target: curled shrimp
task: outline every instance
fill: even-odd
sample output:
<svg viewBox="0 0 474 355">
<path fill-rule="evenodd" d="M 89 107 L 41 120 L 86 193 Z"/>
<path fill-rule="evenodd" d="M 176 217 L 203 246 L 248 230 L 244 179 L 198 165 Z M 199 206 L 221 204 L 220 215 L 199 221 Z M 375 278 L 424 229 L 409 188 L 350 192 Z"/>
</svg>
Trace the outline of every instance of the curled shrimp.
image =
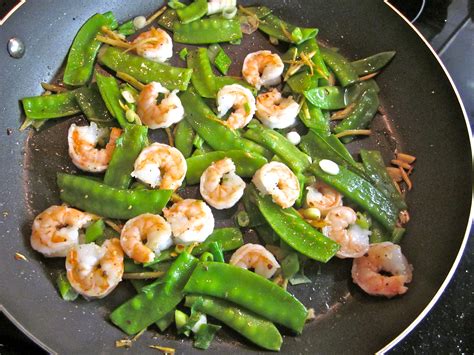
<svg viewBox="0 0 474 355">
<path fill-rule="evenodd" d="M 168 145 L 159 143 L 154 143 L 143 149 L 137 158 L 134 164 L 134 170 L 130 175 L 136 178 L 154 188 L 158 186 L 161 189 L 166 189 L 175 190 L 180 187 L 185 177 L 187 169 L 186 161 L 181 152 L 177 149 Z"/>
<path fill-rule="evenodd" d="M 161 29 L 157 29 L 152 27 L 149 31 L 143 32 L 136 37 L 131 43 L 132 47 L 138 55 L 150 60 L 157 62 L 164 62 L 172 57 L 173 51 L 173 45 L 171 37 L 165 31 Z"/>
<path fill-rule="evenodd" d="M 326 216 L 329 211 L 333 208 L 337 207 L 342 206 L 342 195 L 334 189 L 323 183 L 319 181 L 307 187 L 306 203 L 307 207 L 317 208 L 321 213 L 322 216 Z"/>
<path fill-rule="evenodd" d="M 151 82 L 143 88 L 139 95 L 137 102 L 137 113 L 143 123 L 151 129 L 166 128 L 182 120 L 184 116 L 184 110 L 181 101 L 177 95 L 178 90 L 174 90 L 171 92 L 159 83 L 155 82 Z M 157 100 L 160 94 L 164 94 L 164 97 L 158 105 Z"/>
<path fill-rule="evenodd" d="M 79 293 L 84 296 L 94 298 L 103 298 L 113 290 L 122 279 L 124 268 L 124 256 L 118 238 L 113 238 L 105 241 L 101 247 L 94 243 L 78 245 L 69 250 L 66 259 L 66 263 L 67 277 L 72 287 Z"/>
<path fill-rule="evenodd" d="M 156 255 L 159 255 L 161 251 L 167 249 L 172 245 L 171 228 L 164 218 L 158 215 L 147 213 L 138 216 L 127 221 L 121 232 L 120 241 L 123 251 L 132 259 L 140 263 L 145 263 L 153 261 Z"/>
<path fill-rule="evenodd" d="M 295 174 L 283 163 L 273 161 L 262 166 L 253 176 L 252 181 L 260 192 L 265 195 L 270 195 L 275 203 L 284 208 L 290 207 L 295 203 L 299 196 L 300 190 L 300 184 Z"/>
<path fill-rule="evenodd" d="M 234 163 L 230 158 L 226 158 L 212 163 L 203 173 L 200 180 L 200 192 L 205 201 L 214 208 L 219 209 L 225 209 L 230 208 L 236 204 L 243 195 L 246 184 L 235 172 L 236 168 Z"/>
<path fill-rule="evenodd" d="M 53 205 L 48 208 L 35 217 L 32 228 L 31 241 L 32 248 L 48 257 L 65 257 L 70 249 L 79 243 L 79 230 L 94 220 L 97 217 L 70 207 Z"/>
<path fill-rule="evenodd" d="M 256 113 L 257 118 L 266 126 L 273 129 L 281 129 L 289 127 L 295 123 L 300 107 L 299 105 L 292 97 L 284 98 L 277 89 L 273 89 L 265 93 L 262 93 L 257 96 L 256 105 L 257 110 Z"/>
<path fill-rule="evenodd" d="M 256 273 L 268 279 L 272 277 L 280 266 L 273 254 L 264 247 L 258 244 L 251 244 L 249 243 L 242 246 L 233 253 L 229 262 L 231 264 L 246 269 L 253 268 Z"/>
<path fill-rule="evenodd" d="M 327 225 L 322 228 L 322 233 L 329 238 L 335 241 L 340 245 L 340 249 L 336 254 L 337 257 L 342 258 L 355 258 L 363 256 L 369 248 L 369 239 L 370 231 L 362 228 L 356 224 L 357 216 L 355 211 L 348 207 L 342 206 L 332 208 L 327 214 L 325 220 Z"/>
<path fill-rule="evenodd" d="M 248 83 L 259 90 L 263 86 L 267 87 L 277 85 L 281 82 L 281 76 L 284 69 L 284 65 L 281 59 L 277 54 L 273 54 L 271 51 L 265 50 L 261 50 L 247 55 L 244 61 L 242 72 L 243 76 Z"/>
<path fill-rule="evenodd" d="M 169 208 L 163 211 L 165 217 L 171 226 L 173 236 L 175 240 L 175 244 L 188 244 L 194 242 L 203 242 L 214 231 L 214 218 L 211 210 L 207 204 L 201 200 L 189 199 L 185 199 L 174 204 Z"/>
<path fill-rule="evenodd" d="M 384 242 L 370 245 L 367 255 L 354 259 L 352 269 L 352 275 L 353 281 L 367 293 L 371 295 L 391 297 L 403 294 L 409 289 L 404 285 L 411 282 L 412 278 L 413 267 L 402 253 L 400 246 L 389 242 Z M 387 273 L 391 274 L 389 277 Z"/>
<path fill-rule="evenodd" d="M 115 146 L 115 141 L 121 134 L 121 130 L 118 128 L 111 128 L 109 140 L 104 149 L 97 148 L 99 142 L 105 138 L 108 133 L 108 129 L 104 128 L 98 128 L 97 123 L 91 122 L 90 126 L 77 126 L 73 123 L 68 130 L 68 148 L 69 154 L 74 164 L 81 170 L 92 172 L 102 172 L 106 170 L 111 159 Z"/>
<path fill-rule="evenodd" d="M 256 109 L 254 96 L 250 90 L 238 84 L 234 84 L 232 85 L 227 85 L 221 88 L 217 94 L 217 98 L 219 117 L 223 117 L 232 107 L 233 111 L 224 123 L 227 126 L 234 129 L 242 128 L 246 126 L 254 116 Z"/>
</svg>

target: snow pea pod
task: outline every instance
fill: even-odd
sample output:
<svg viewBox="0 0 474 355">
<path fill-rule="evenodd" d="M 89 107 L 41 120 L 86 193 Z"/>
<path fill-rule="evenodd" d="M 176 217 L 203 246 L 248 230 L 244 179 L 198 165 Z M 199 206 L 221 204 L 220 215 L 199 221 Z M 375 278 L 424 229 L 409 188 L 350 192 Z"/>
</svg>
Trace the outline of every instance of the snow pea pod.
<svg viewBox="0 0 474 355">
<path fill-rule="evenodd" d="M 322 77 L 329 77 L 330 73 L 326 65 L 322 56 L 321 51 L 317 42 L 315 38 L 311 38 L 297 46 L 298 54 L 303 52 L 307 54 L 314 52 L 314 54 L 311 59 L 315 66 L 317 76 Z"/>
<path fill-rule="evenodd" d="M 287 81 L 287 83 L 290 87 L 293 92 L 297 93 L 302 94 L 306 91 L 314 88 L 318 86 L 318 80 L 315 75 L 311 76 L 310 72 L 304 71 L 291 76 Z"/>
<path fill-rule="evenodd" d="M 271 321 L 282 325 L 299 333 L 302 331 L 308 312 L 304 305 L 292 295 L 274 283 L 255 273 L 242 268 L 224 263 L 214 262 L 202 262 L 197 265 L 184 289 L 186 293 L 198 294 L 215 297 L 230 301 L 247 309 Z"/>
<path fill-rule="evenodd" d="M 197 20 L 187 24 L 183 24 L 178 22 L 174 22 L 173 29 L 173 40 L 179 43 L 192 44 L 207 44 L 234 41 L 242 38 L 242 33 L 240 27 L 240 23 L 238 20 L 216 17 Z"/>
<path fill-rule="evenodd" d="M 198 311 L 214 317 L 242 335 L 252 342 L 266 349 L 270 350 L 279 351 L 282 343 L 282 338 L 280 333 L 273 323 L 243 308 L 231 303 L 214 297 L 194 295 L 187 295 L 185 299 L 185 307 L 191 307 Z"/>
<path fill-rule="evenodd" d="M 371 79 L 367 80 L 353 84 L 346 88 L 345 93 L 345 100 L 347 105 L 354 102 L 361 97 L 362 94 L 369 89 L 374 91 L 375 93 L 379 93 L 380 89 L 378 85 L 375 80 Z"/>
<path fill-rule="evenodd" d="M 192 83 L 195 89 L 196 89 L 200 96 L 207 98 L 215 98 L 217 91 L 215 85 L 215 78 L 207 52 L 207 48 L 198 48 L 195 50 L 190 52 L 187 57 L 187 64 L 189 69 L 190 67 L 193 71 L 191 78 Z"/>
<path fill-rule="evenodd" d="M 213 79 L 215 80 L 215 85 L 216 95 L 219 90 L 224 86 L 228 85 L 237 84 L 243 86 L 251 91 L 252 91 L 253 95 L 256 96 L 257 92 L 256 88 L 250 85 L 244 80 L 229 76 L 217 76 Z"/>
<path fill-rule="evenodd" d="M 195 0 L 190 4 L 186 7 L 177 9 L 176 12 L 179 18 L 183 24 L 187 24 L 191 22 L 195 21 L 206 15 L 208 7 L 207 0 Z"/>
<path fill-rule="evenodd" d="M 347 198 L 367 212 L 376 220 L 382 224 L 388 231 L 393 231 L 398 217 L 399 209 L 395 204 L 367 180 L 348 169 L 344 165 L 339 165 L 339 173 L 335 175 L 329 174 L 322 170 L 319 164 L 319 160 L 316 160 L 309 169 L 316 177 L 337 190 Z"/>
<path fill-rule="evenodd" d="M 323 111 L 306 100 L 302 105 L 299 115 L 300 119 L 306 127 L 314 130 L 321 134 L 326 136 L 330 134 L 330 126 L 329 124 L 330 118 L 328 113 Z"/>
<path fill-rule="evenodd" d="M 113 311 L 110 316 L 111 321 L 126 333 L 130 335 L 135 334 L 162 318 L 175 308 L 184 297 L 183 289 L 199 260 L 184 251 L 171 266 L 163 278 L 162 282 L 152 287 L 148 288 L 146 292 L 141 292 L 137 295 L 120 306 Z"/>
<path fill-rule="evenodd" d="M 27 118 L 34 120 L 44 120 L 69 116 L 82 112 L 80 106 L 77 104 L 74 91 L 68 91 L 66 92 L 50 95 L 37 96 L 24 98 L 21 100 Z"/>
<path fill-rule="evenodd" d="M 187 158 L 191 155 L 193 148 L 193 142 L 195 134 L 194 130 L 191 126 L 186 120 L 181 120 L 177 125 L 174 138 L 175 138 L 175 147 L 182 153 L 185 158 Z"/>
<path fill-rule="evenodd" d="M 173 29 L 173 26 L 175 22 L 179 21 L 178 16 L 176 10 L 169 8 L 159 17 L 159 18 L 157 22 L 159 25 L 170 31 L 174 30 Z"/>
<path fill-rule="evenodd" d="M 76 101 L 79 106 L 84 114 L 90 122 L 94 122 L 101 126 L 112 126 L 116 124 L 114 119 L 109 112 L 101 96 L 98 88 L 97 83 L 93 83 L 88 87 L 84 86 L 74 90 Z"/>
<path fill-rule="evenodd" d="M 106 106 L 111 115 L 115 118 L 121 127 L 124 128 L 131 125 L 130 124 L 125 117 L 125 113 L 119 102 L 122 98 L 117 80 L 112 76 L 107 76 L 100 74 L 96 71 L 96 80 L 98 87 L 99 91 Z"/>
<path fill-rule="evenodd" d="M 122 24 L 117 28 L 117 32 L 122 35 L 127 36 L 134 34 L 137 30 L 134 24 L 134 20 L 130 20 Z"/>
<path fill-rule="evenodd" d="M 96 36 L 100 31 L 103 26 L 114 29 L 118 26 L 117 22 L 112 12 L 108 12 L 103 14 L 95 14 L 85 22 L 76 35 L 69 51 L 67 59 L 66 66 L 63 78 L 63 82 L 69 85 L 78 86 L 86 84 L 92 76 L 95 58 L 102 43 L 96 40 Z"/>
<path fill-rule="evenodd" d="M 336 110 L 341 109 L 346 107 L 347 103 L 345 99 L 345 92 L 344 88 L 337 86 L 325 86 L 321 87 L 316 87 L 311 89 L 304 92 L 306 99 L 312 104 L 322 109 L 329 110 Z"/>
<path fill-rule="evenodd" d="M 358 75 L 361 76 L 367 75 L 376 72 L 380 70 L 384 67 L 392 60 L 396 53 L 395 51 L 388 51 L 386 52 L 382 52 L 366 58 L 351 62 L 352 67 L 353 67 Z"/>
<path fill-rule="evenodd" d="M 165 87 L 170 90 L 176 89 L 181 90 L 186 90 L 190 81 L 192 73 L 192 69 L 174 67 L 169 65 L 152 61 L 111 46 L 105 46 L 99 51 L 98 59 L 100 63 L 117 72 L 123 72 L 133 77 L 143 83 L 149 83 L 153 81 L 159 82 Z"/>
<path fill-rule="evenodd" d="M 204 171 L 208 167 L 214 162 L 226 158 L 231 158 L 236 166 L 236 173 L 241 177 L 252 177 L 257 170 L 267 162 L 266 158 L 257 154 L 248 152 L 241 150 L 230 150 L 228 151 L 216 151 L 207 153 L 186 159 L 187 167 L 186 178 L 187 184 L 191 185 L 199 183 L 200 178 Z"/>
<path fill-rule="evenodd" d="M 101 182 L 85 177 L 61 173 L 57 174 L 57 182 L 60 189 L 60 196 L 61 200 L 75 207 L 104 217 L 122 219 L 129 219 L 144 213 L 160 213 L 163 208 L 167 203 L 172 194 L 172 190 L 124 190 L 111 187 L 106 185 Z"/>
<path fill-rule="evenodd" d="M 342 86 L 345 87 L 354 83 L 358 81 L 359 77 L 356 71 L 351 64 L 345 57 L 338 53 L 330 49 L 326 48 L 320 48 L 322 57 L 325 62 L 334 73 L 336 77 Z"/>
<path fill-rule="evenodd" d="M 147 137 L 148 130 L 146 126 L 134 125 L 129 125 L 115 142 L 115 148 L 104 178 L 104 183 L 109 186 L 121 189 L 127 189 L 129 186 L 132 179 L 131 174 L 134 169 L 134 163 L 140 153 L 146 144 L 148 136 Z"/>
</svg>

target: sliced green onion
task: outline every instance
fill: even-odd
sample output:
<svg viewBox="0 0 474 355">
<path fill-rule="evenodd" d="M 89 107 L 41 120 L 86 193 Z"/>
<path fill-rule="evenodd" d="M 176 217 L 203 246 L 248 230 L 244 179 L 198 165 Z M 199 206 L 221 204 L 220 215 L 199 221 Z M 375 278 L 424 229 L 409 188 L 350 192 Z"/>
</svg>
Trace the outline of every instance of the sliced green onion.
<svg viewBox="0 0 474 355">
<path fill-rule="evenodd" d="M 214 257 L 211 253 L 206 251 L 206 252 L 203 253 L 200 258 L 200 261 L 204 262 L 209 261 L 214 261 Z"/>
<path fill-rule="evenodd" d="M 57 286 L 63 300 L 68 301 L 73 301 L 78 297 L 78 293 L 73 289 L 67 277 L 65 272 L 61 272 L 58 276 L 57 280 L 56 281 Z"/>
<path fill-rule="evenodd" d="M 202 324 L 199 328 L 199 330 L 195 333 L 193 346 L 196 348 L 205 350 L 208 349 L 217 332 L 221 329 L 221 326 L 210 324 Z"/>
<path fill-rule="evenodd" d="M 182 49 L 179 53 L 179 55 L 180 59 L 185 60 L 186 60 L 188 54 L 188 50 L 186 47 Z"/>
<path fill-rule="evenodd" d="M 85 242 L 86 244 L 95 242 L 96 240 L 104 234 L 105 228 L 105 224 L 103 220 L 99 219 L 86 228 L 85 235 Z"/>
<path fill-rule="evenodd" d="M 246 227 L 249 225 L 250 221 L 250 219 L 248 213 L 245 211 L 239 211 L 236 216 L 236 220 L 239 227 Z"/>
</svg>

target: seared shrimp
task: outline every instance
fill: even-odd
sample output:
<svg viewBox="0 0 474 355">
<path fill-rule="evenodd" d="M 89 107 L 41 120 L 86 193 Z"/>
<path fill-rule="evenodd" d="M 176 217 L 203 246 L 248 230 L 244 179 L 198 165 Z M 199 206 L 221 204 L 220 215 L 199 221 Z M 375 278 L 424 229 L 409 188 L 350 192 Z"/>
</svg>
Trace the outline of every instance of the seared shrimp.
<svg viewBox="0 0 474 355">
<path fill-rule="evenodd" d="M 203 242 L 214 231 L 214 218 L 211 210 L 207 204 L 200 200 L 189 199 L 185 199 L 174 204 L 169 208 L 163 211 L 165 217 L 171 226 L 173 236 L 175 240 L 175 244 L 188 244 L 194 242 Z"/>
<path fill-rule="evenodd" d="M 33 248 L 48 257 L 65 257 L 70 249 L 79 243 L 79 230 L 97 218 L 90 214 L 78 210 L 64 206 L 59 206 L 53 205 L 39 214 L 33 222 L 31 238 L 31 244 Z"/>
<path fill-rule="evenodd" d="M 120 241 L 123 251 L 132 259 L 140 263 L 145 263 L 153 261 L 156 255 L 160 255 L 160 252 L 168 248 L 172 245 L 171 228 L 164 218 L 158 215 L 147 213 L 138 216 L 127 221 L 121 232 Z"/>
<path fill-rule="evenodd" d="M 277 89 L 273 89 L 265 93 L 262 93 L 257 96 L 256 105 L 257 110 L 256 113 L 257 118 L 266 126 L 273 129 L 283 129 L 293 125 L 295 123 L 300 107 L 299 105 L 291 96 L 287 98 L 282 97 L 281 93 Z"/>
<path fill-rule="evenodd" d="M 367 255 L 354 259 L 352 269 L 352 277 L 354 282 L 370 295 L 391 297 L 403 294 L 409 289 L 404 284 L 411 282 L 412 278 L 413 266 L 409 264 L 406 258 L 402 253 L 400 246 L 389 242 L 385 242 L 370 245 Z M 387 276 L 388 272 L 392 276 Z M 382 270 L 385 274 L 381 274 Z"/>
<path fill-rule="evenodd" d="M 341 247 L 336 256 L 340 258 L 356 258 L 364 255 L 369 248 L 369 239 L 370 231 L 362 228 L 356 224 L 357 216 L 354 210 L 348 207 L 343 206 L 333 208 L 328 212 L 325 221 L 328 224 L 322 229 L 322 233 L 329 238 L 337 242 Z"/>
<path fill-rule="evenodd" d="M 219 117 L 223 117 L 232 107 L 233 111 L 224 123 L 227 126 L 234 129 L 242 128 L 246 126 L 254 116 L 256 109 L 254 96 L 250 90 L 238 84 L 234 84 L 232 85 L 227 85 L 221 88 L 217 94 L 217 98 Z"/>
<path fill-rule="evenodd" d="M 300 190 L 300 185 L 296 176 L 285 164 L 278 162 L 270 162 L 261 167 L 255 174 L 252 181 L 260 192 L 265 195 L 271 195 L 273 202 L 274 202 L 283 208 L 291 207 L 296 201 L 299 196 Z"/>
<path fill-rule="evenodd" d="M 273 54 L 271 51 L 265 50 L 261 50 L 247 55 L 244 61 L 242 72 L 243 76 L 247 82 L 259 90 L 263 86 L 267 87 L 277 85 L 281 82 L 281 76 L 284 69 L 284 65 L 281 59 L 277 54 Z"/>
<path fill-rule="evenodd" d="M 234 252 L 229 262 L 231 264 L 246 269 L 254 269 L 256 273 L 268 279 L 272 277 L 280 266 L 275 257 L 263 246 L 256 244 L 250 244 L 250 243 L 242 246 Z"/>
<path fill-rule="evenodd" d="M 157 62 L 164 62 L 172 57 L 173 51 L 173 45 L 171 37 L 162 29 L 157 29 L 152 27 L 149 31 L 144 32 L 137 36 L 132 42 L 132 46 L 135 50 L 138 55 L 150 60 Z"/>
<path fill-rule="evenodd" d="M 122 132 L 119 128 L 111 128 L 109 140 L 106 146 L 102 149 L 97 148 L 98 143 L 107 136 L 108 129 L 104 128 L 98 128 L 97 124 L 91 121 L 90 126 L 77 126 L 74 124 L 71 125 L 68 132 L 68 148 L 69 154 L 74 164 L 81 170 L 92 172 L 104 172 L 107 168 L 115 148 L 115 142 Z"/>
<path fill-rule="evenodd" d="M 94 298 L 103 298 L 113 290 L 122 279 L 124 268 L 124 256 L 118 239 L 114 238 L 105 241 L 101 247 L 94 243 L 78 245 L 72 248 L 68 253 L 66 259 L 66 263 L 67 277 L 72 287 L 79 293 L 84 296 Z"/>
<path fill-rule="evenodd" d="M 246 184 L 235 172 L 236 168 L 235 165 L 230 158 L 226 158 L 212 163 L 203 173 L 200 180 L 200 192 L 205 201 L 214 208 L 219 209 L 225 209 L 230 208 L 236 204 L 243 195 Z"/>
<path fill-rule="evenodd" d="M 181 152 L 177 149 L 168 145 L 159 143 L 154 143 L 142 150 L 134 164 L 134 170 L 131 175 L 154 188 L 158 185 L 160 189 L 168 189 L 175 190 L 180 187 L 185 177 L 187 169 L 186 161 Z"/>
<path fill-rule="evenodd" d="M 316 208 L 320 211 L 322 216 L 326 216 L 329 211 L 333 208 L 337 207 L 342 206 L 342 195 L 334 189 L 325 184 L 321 182 L 318 182 L 307 187 L 306 203 L 307 207 Z"/>
<path fill-rule="evenodd" d="M 159 83 L 155 82 L 151 82 L 143 88 L 139 95 L 137 103 L 137 113 L 143 123 L 151 129 L 166 128 L 182 120 L 184 116 L 184 110 L 181 101 L 177 95 L 178 90 L 174 90 L 171 92 Z M 158 105 L 157 101 L 159 94 L 164 94 L 164 97 Z"/>
</svg>

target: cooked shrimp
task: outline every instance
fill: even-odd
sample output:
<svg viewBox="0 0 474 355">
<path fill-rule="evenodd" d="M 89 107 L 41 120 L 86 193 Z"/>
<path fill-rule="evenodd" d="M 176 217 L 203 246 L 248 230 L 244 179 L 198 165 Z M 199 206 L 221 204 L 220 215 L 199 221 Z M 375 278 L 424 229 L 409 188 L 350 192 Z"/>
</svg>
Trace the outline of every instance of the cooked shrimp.
<svg viewBox="0 0 474 355">
<path fill-rule="evenodd" d="M 334 207 L 328 212 L 325 221 L 327 225 L 322 228 L 322 233 L 329 238 L 335 241 L 340 245 L 340 249 L 337 253 L 336 256 L 340 258 L 356 258 L 365 254 L 369 248 L 369 239 L 370 231 L 362 228 L 356 224 L 357 216 L 354 210 L 348 207 Z"/>
<path fill-rule="evenodd" d="M 168 33 L 161 29 L 157 29 L 152 27 L 149 31 L 144 32 L 138 35 L 132 42 L 132 46 L 135 50 L 138 55 L 150 60 L 157 62 L 164 62 L 173 56 L 173 45 L 172 40 Z"/>
<path fill-rule="evenodd" d="M 173 236 L 175 240 L 175 244 L 188 244 L 194 242 L 203 242 L 214 231 L 214 218 L 211 210 L 207 204 L 200 200 L 189 199 L 185 199 L 174 204 L 169 208 L 163 211 L 165 217 L 171 226 Z"/>
<path fill-rule="evenodd" d="M 71 125 L 68 132 L 68 149 L 70 157 L 75 165 L 82 170 L 92 172 L 104 172 L 107 168 L 115 148 L 115 142 L 122 132 L 119 128 L 111 128 L 109 141 L 103 149 L 97 148 L 99 142 L 105 138 L 108 133 L 108 129 L 104 128 L 98 128 L 97 123 L 91 122 L 90 126 L 76 126 L 76 124 Z"/>
<path fill-rule="evenodd" d="M 138 216 L 127 221 L 121 232 L 120 241 L 123 251 L 132 259 L 140 263 L 145 263 L 153 261 L 155 257 L 162 251 L 168 248 L 173 244 L 171 236 L 171 228 L 164 218 L 158 215 L 147 213 Z"/>
<path fill-rule="evenodd" d="M 73 208 L 62 206 L 53 205 L 48 208 L 35 217 L 32 228 L 31 241 L 32 248 L 48 257 L 65 257 L 70 248 L 71 248 L 79 243 L 79 230 L 97 218 L 91 214 L 86 213 Z"/>
<path fill-rule="evenodd" d="M 321 182 L 318 182 L 307 187 L 306 203 L 307 207 L 316 208 L 320 210 L 322 216 L 326 216 L 327 214 L 332 208 L 342 206 L 342 195 L 334 189 L 325 184 Z"/>
<path fill-rule="evenodd" d="M 273 89 L 265 93 L 262 93 L 257 96 L 256 105 L 257 110 L 256 113 L 257 118 L 266 126 L 273 129 L 282 129 L 291 126 L 295 123 L 300 107 L 299 105 L 291 96 L 287 98 L 282 97 L 281 93 L 277 89 Z"/>
<path fill-rule="evenodd" d="M 134 164 L 134 170 L 131 175 L 154 188 L 158 186 L 161 189 L 166 189 L 175 190 L 180 187 L 185 177 L 187 169 L 186 161 L 181 152 L 177 149 L 168 145 L 159 143 L 154 143 L 142 150 Z"/>
<path fill-rule="evenodd" d="M 113 238 L 105 241 L 101 247 L 94 243 L 78 245 L 72 248 L 68 253 L 66 259 L 66 263 L 67 277 L 72 287 L 79 293 L 84 296 L 94 298 L 103 298 L 113 290 L 122 279 L 124 268 L 124 256 L 118 238 Z"/>
<path fill-rule="evenodd" d="M 232 85 L 227 85 L 221 88 L 217 94 L 217 98 L 219 117 L 223 117 L 232 107 L 233 111 L 224 123 L 227 126 L 234 129 L 242 128 L 246 126 L 254 116 L 256 109 L 254 96 L 250 90 L 238 84 L 234 84 Z"/>
<path fill-rule="evenodd" d="M 263 86 L 267 87 L 277 85 L 281 82 L 281 76 L 284 69 L 284 65 L 281 59 L 277 54 L 273 54 L 271 51 L 265 50 L 261 50 L 247 55 L 243 64 L 242 74 L 247 82 L 259 90 Z"/>
<path fill-rule="evenodd" d="M 296 201 L 299 196 L 300 190 L 300 185 L 296 175 L 284 164 L 276 161 L 265 164 L 257 171 L 252 179 L 252 181 L 260 192 L 265 195 L 271 195 L 273 202 L 274 202 L 283 208 L 291 207 Z"/>
<path fill-rule="evenodd" d="M 234 163 L 230 158 L 226 158 L 212 163 L 203 173 L 200 180 L 200 192 L 205 201 L 214 208 L 219 209 L 225 209 L 230 208 L 236 204 L 243 195 L 246 184 L 235 172 L 236 168 Z"/>
<path fill-rule="evenodd" d="M 367 255 L 354 259 L 352 269 L 352 277 L 354 282 L 370 295 L 391 297 L 403 294 L 409 289 L 404 285 L 411 282 L 412 278 L 413 267 L 402 253 L 400 246 L 389 242 L 385 242 L 370 245 Z M 386 276 L 387 272 L 392 276 Z M 385 274 L 381 274 L 382 270 Z"/>
<path fill-rule="evenodd" d="M 151 82 L 143 88 L 139 95 L 137 102 L 137 113 L 143 123 L 151 129 L 166 128 L 182 120 L 184 116 L 184 110 L 181 101 L 177 95 L 178 90 L 174 90 L 171 92 L 165 88 L 159 83 L 155 82 Z M 159 94 L 164 94 L 164 97 L 158 105 L 157 101 Z"/>
<path fill-rule="evenodd" d="M 231 264 L 246 269 L 254 269 L 256 273 L 268 279 L 272 277 L 280 266 L 273 254 L 264 247 L 257 244 L 250 244 L 250 243 L 242 246 L 234 252 L 229 262 Z"/>
</svg>

